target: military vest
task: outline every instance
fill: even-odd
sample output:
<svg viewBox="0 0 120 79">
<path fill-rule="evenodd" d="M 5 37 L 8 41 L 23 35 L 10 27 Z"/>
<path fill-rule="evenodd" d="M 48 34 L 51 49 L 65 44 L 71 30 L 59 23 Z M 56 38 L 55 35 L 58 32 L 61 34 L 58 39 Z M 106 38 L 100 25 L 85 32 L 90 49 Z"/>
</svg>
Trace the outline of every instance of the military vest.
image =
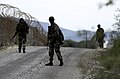
<svg viewBox="0 0 120 79">
<path fill-rule="evenodd" d="M 55 26 L 48 26 L 48 39 L 51 40 L 56 41 L 56 40 L 61 43 L 63 40 L 64 42 L 64 36 L 60 28 L 59 27 L 58 33 L 59 31 L 59 36 L 57 33 L 55 29 Z"/>
</svg>

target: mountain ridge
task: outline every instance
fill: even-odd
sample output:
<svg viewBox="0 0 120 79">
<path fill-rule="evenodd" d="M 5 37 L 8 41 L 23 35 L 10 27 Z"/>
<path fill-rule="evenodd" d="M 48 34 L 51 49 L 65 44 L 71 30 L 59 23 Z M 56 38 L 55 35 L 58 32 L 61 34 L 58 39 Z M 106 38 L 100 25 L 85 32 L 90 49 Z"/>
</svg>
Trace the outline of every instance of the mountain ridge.
<svg viewBox="0 0 120 79">
<path fill-rule="evenodd" d="M 85 40 L 85 34 L 83 35 L 82 33 L 80 37 L 77 31 L 75 31 L 71 30 L 60 27 L 60 28 L 64 35 L 65 39 L 66 40 L 70 40 L 68 39 L 79 42 L 80 41 Z M 44 30 L 48 31 L 48 29 L 49 23 L 45 22 L 40 22 L 40 23 L 42 26 Z M 87 30 L 88 33 L 89 31 L 88 36 L 88 39 L 91 39 L 95 32 L 90 31 Z M 86 30 L 82 30 L 80 31 L 84 31 Z M 91 36 L 91 37 L 90 38 L 90 36 Z"/>
</svg>

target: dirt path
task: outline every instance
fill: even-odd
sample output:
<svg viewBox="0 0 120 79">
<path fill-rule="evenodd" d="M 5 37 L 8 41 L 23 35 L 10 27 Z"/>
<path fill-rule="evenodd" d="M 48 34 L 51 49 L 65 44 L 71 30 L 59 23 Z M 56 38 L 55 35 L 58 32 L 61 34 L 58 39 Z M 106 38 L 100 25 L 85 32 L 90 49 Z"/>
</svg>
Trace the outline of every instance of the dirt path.
<svg viewBox="0 0 120 79">
<path fill-rule="evenodd" d="M 56 54 L 54 57 L 54 66 L 45 66 L 45 63 L 47 63 L 49 58 L 47 53 L 48 51 L 46 47 L 28 47 L 27 49 L 27 53 L 18 53 L 16 49 L 9 51 L 3 54 L 1 51 L 0 56 L 0 74 L 0 79 L 83 79 L 83 74 L 82 76 L 80 65 L 81 63 L 80 58 L 84 53 L 88 52 L 92 52 L 95 51 L 90 49 L 74 48 L 66 48 L 62 47 L 61 50 L 64 61 L 64 65 L 62 66 L 57 66 L 59 65 L 59 61 L 57 59 Z"/>
</svg>

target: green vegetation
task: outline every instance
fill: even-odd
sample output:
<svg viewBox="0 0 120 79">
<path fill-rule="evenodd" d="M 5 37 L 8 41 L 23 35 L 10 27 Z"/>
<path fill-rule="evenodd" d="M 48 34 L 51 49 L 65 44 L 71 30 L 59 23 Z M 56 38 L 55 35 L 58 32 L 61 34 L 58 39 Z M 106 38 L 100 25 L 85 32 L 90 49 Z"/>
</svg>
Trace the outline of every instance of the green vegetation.
<svg viewBox="0 0 120 79">
<path fill-rule="evenodd" d="M 111 38 L 113 42 L 113 44 L 112 42 L 113 46 L 110 50 L 109 48 L 106 52 L 101 52 L 101 55 L 99 59 L 98 57 L 98 61 L 100 61 L 100 62 L 104 68 L 105 69 L 102 69 L 99 71 L 94 79 L 120 79 L 120 18 L 119 13 L 120 15 L 120 11 L 118 8 L 117 12 L 119 12 L 118 15 L 115 16 L 116 21 L 117 21 L 114 25 L 117 29 L 117 33 L 113 36 L 116 36 Z"/>
<path fill-rule="evenodd" d="M 72 47 L 85 48 L 97 48 L 95 46 L 90 43 L 92 42 L 88 40 L 88 41 L 83 40 L 83 41 L 78 42 L 71 40 L 65 40 L 63 45 L 61 46 L 66 47 Z"/>
<path fill-rule="evenodd" d="M 120 79 L 120 38 L 118 38 L 114 40 L 114 44 L 112 48 L 110 50 L 106 50 L 108 51 L 102 53 L 101 51 L 101 55 L 99 59 L 100 62 L 104 68 L 104 69 L 99 71 L 97 74 L 96 78 L 94 79 Z"/>
</svg>

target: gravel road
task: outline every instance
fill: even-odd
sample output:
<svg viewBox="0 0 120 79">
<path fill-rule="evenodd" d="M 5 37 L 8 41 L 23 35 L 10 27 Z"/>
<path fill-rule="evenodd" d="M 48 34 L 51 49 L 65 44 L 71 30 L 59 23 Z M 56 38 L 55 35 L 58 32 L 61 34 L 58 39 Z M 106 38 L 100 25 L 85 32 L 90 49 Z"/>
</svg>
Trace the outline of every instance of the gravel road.
<svg viewBox="0 0 120 79">
<path fill-rule="evenodd" d="M 26 52 L 27 53 L 18 53 L 17 48 L 18 47 L 7 48 L 9 49 L 4 50 L 0 50 L 0 79 L 82 79 L 82 76 L 80 66 L 80 56 L 86 52 L 90 51 L 94 51 L 92 49 L 74 48 L 66 47 L 62 47 L 61 50 L 64 61 L 64 65 L 63 66 L 59 66 L 59 62 L 56 55 L 54 57 L 54 65 L 52 66 L 45 66 L 46 63 L 48 63 L 48 59 L 49 59 L 48 55 L 48 51 L 46 47 L 38 47 L 28 46 Z"/>
</svg>

